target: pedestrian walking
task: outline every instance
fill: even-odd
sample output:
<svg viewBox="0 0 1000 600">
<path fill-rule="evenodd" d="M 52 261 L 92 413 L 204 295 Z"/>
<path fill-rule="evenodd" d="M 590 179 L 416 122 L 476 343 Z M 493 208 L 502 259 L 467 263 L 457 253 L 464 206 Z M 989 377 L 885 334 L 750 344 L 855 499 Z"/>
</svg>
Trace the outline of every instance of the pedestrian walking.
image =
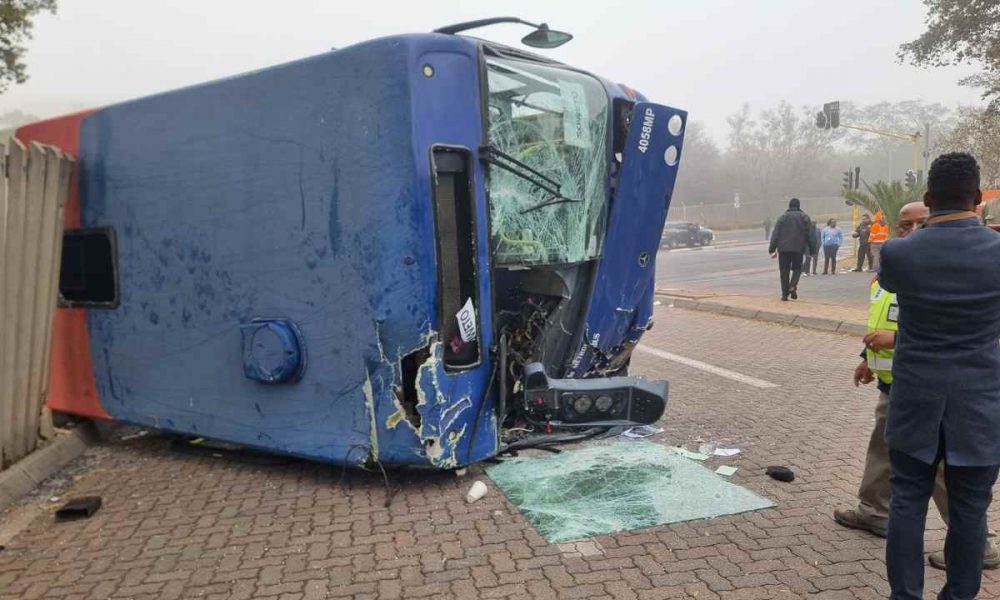
<svg viewBox="0 0 1000 600">
<path fill-rule="evenodd" d="M 816 275 L 818 266 L 818 259 L 821 235 L 821 230 L 818 224 L 811 222 L 810 226 L 809 247 L 804 256 L 803 276 Z"/>
<path fill-rule="evenodd" d="M 893 378 L 892 371 L 893 350 L 896 342 L 899 309 L 895 294 L 885 291 L 874 278 L 870 286 L 870 301 L 865 348 L 861 353 L 862 360 L 854 371 L 854 385 L 868 384 L 876 380 L 879 396 L 875 409 L 875 423 L 869 441 L 856 507 L 835 509 L 834 520 L 845 527 L 868 531 L 879 537 L 886 537 L 890 498 L 890 460 L 885 438 L 886 417 Z M 901 209 L 897 223 L 897 237 L 903 238 L 922 226 L 929 216 L 929 209 L 921 202 L 912 202 Z M 943 464 L 938 464 L 932 497 L 939 513 L 946 524 L 950 521 Z M 984 568 L 993 569 L 1000 567 L 1000 554 L 989 536 L 983 558 Z M 928 558 L 933 567 L 943 569 L 946 563 L 944 551 L 932 553 Z"/>
<path fill-rule="evenodd" d="M 765 240 L 769 240 L 771 232 L 772 226 L 772 221 L 770 217 L 771 216 L 767 216 L 763 222 L 763 226 L 765 235 Z"/>
<path fill-rule="evenodd" d="M 870 241 L 870 234 L 872 223 L 870 215 L 866 213 L 862 216 L 858 225 L 852 235 L 852 237 L 858 240 L 858 247 L 857 260 L 855 272 L 862 272 L 865 261 L 867 258 L 869 271 L 873 269 L 873 256 Z"/>
<path fill-rule="evenodd" d="M 1000 467 L 1000 304 L 1000 235 L 983 226 L 974 210 L 981 200 L 979 167 L 971 154 L 952 153 L 939 156 L 930 167 L 924 200 L 932 212 L 924 228 L 901 239 L 887 241 L 882 249 L 879 285 L 896 295 L 899 311 L 886 429 L 891 469 L 889 515 L 886 552 L 887 573 L 893 599 L 912 600 L 923 598 L 923 543 L 927 509 L 939 463 L 944 461 L 950 523 L 945 542 L 946 582 L 938 598 L 951 599 L 974 599 L 980 588 L 987 533 L 986 515 Z"/>
<path fill-rule="evenodd" d="M 883 245 L 888 239 L 889 235 L 888 226 L 884 218 L 882 211 L 875 212 L 875 214 L 869 230 L 869 248 L 872 254 L 873 263 L 872 270 L 878 271 L 880 267 L 880 256 Z"/>
<path fill-rule="evenodd" d="M 779 272 L 781 288 L 781 300 L 797 299 L 797 285 L 801 275 L 803 256 L 809 249 L 810 230 L 812 226 L 811 218 L 801 210 L 799 198 L 792 198 L 789 202 L 789 208 L 775 222 L 770 238 L 769 251 L 771 258 L 778 258 Z"/>
<path fill-rule="evenodd" d="M 843 242 L 843 232 L 837 225 L 836 220 L 831 218 L 827 221 L 827 225 L 821 232 L 822 247 L 824 256 L 824 275 L 828 274 L 835 275 L 837 266 L 837 254 L 840 246 Z"/>
</svg>

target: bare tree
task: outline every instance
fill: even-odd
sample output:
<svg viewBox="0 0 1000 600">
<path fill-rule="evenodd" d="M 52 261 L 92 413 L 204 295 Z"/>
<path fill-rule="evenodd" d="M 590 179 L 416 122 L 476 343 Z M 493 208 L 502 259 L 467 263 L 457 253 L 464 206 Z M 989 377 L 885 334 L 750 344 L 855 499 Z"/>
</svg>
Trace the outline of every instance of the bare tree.
<svg viewBox="0 0 1000 600">
<path fill-rule="evenodd" d="M 718 146 L 706 132 L 699 122 L 689 122 L 686 128 L 682 160 L 673 197 L 674 201 L 693 205 L 701 203 L 710 204 L 724 201 L 732 193 L 721 179 L 722 154 Z"/>
<path fill-rule="evenodd" d="M 960 111 L 961 118 L 951 133 L 940 141 L 935 147 L 936 152 L 960 151 L 969 152 L 976 157 L 980 165 L 982 187 L 989 189 L 1000 188 L 1000 113 L 991 110 L 966 108 Z"/>
<path fill-rule="evenodd" d="M 730 181 L 736 181 L 751 199 L 760 202 L 777 202 L 787 197 L 805 194 L 807 190 L 816 189 L 817 179 L 826 179 L 831 174 L 828 167 L 829 158 L 833 152 L 833 143 L 841 134 L 816 128 L 810 109 L 797 110 L 785 101 L 776 107 L 763 111 L 755 118 L 748 105 L 727 120 L 730 128 L 726 164 Z M 830 184 L 819 183 L 822 188 Z"/>
</svg>

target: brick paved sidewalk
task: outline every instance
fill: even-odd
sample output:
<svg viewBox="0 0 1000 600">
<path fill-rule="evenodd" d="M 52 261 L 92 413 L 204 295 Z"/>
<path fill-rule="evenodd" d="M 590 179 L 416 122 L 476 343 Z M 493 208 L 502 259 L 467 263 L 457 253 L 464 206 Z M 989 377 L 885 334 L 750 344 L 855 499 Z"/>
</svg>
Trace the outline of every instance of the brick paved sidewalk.
<svg viewBox="0 0 1000 600">
<path fill-rule="evenodd" d="M 492 485 L 489 495 L 474 505 L 462 499 L 476 473 L 460 479 L 449 473 L 392 472 L 392 485 L 401 487 L 388 509 L 382 477 L 289 459 L 235 461 L 210 455 L 194 456 L 170 451 L 168 441 L 154 436 L 110 443 L 89 451 L 90 465 L 64 495 L 101 494 L 106 506 L 89 521 L 55 524 L 46 512 L 0 551 L 0 600 L 47 598 L 74 600 L 113 598 L 271 598 L 278 600 L 329 598 L 686 598 L 730 600 L 764 598 L 885 598 L 884 540 L 836 526 L 829 515 L 834 507 L 851 502 L 858 482 L 876 394 L 872 389 L 855 390 L 848 381 L 859 347 L 848 337 L 734 318 L 659 307 L 657 325 L 643 343 L 779 384 L 775 389 L 760 389 L 646 354 L 636 354 L 634 371 L 671 379 L 671 399 L 661 443 L 713 441 L 744 449 L 740 457 L 724 461 L 740 468 L 733 480 L 776 501 L 776 507 L 760 512 L 610 535 L 567 545 L 548 545 Z M 798 474 L 790 485 L 768 479 L 761 471 L 769 464 L 789 464 Z M 942 531 L 935 515 L 927 551 L 941 548 Z M 998 597 L 1000 579 L 989 573 L 982 598 Z M 941 586 L 941 573 L 928 570 L 928 597 Z"/>
</svg>

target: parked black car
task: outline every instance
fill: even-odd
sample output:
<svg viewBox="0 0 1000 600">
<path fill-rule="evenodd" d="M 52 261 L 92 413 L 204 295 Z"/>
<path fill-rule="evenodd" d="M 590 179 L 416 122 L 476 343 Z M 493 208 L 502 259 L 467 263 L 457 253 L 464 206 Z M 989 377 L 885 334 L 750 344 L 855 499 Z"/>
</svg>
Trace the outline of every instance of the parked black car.
<svg viewBox="0 0 1000 600">
<path fill-rule="evenodd" d="M 680 245 L 693 246 L 697 245 L 706 246 L 711 244 L 714 239 L 714 232 L 710 229 L 691 222 L 666 222 L 661 242 L 661 245 L 669 248 L 673 248 Z"/>
</svg>

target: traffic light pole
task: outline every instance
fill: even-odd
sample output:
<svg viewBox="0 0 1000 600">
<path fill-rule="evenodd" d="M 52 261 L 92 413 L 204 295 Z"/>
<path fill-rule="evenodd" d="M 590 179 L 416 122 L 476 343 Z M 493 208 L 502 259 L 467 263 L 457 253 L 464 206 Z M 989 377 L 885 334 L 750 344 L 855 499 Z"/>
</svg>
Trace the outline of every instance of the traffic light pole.
<svg viewBox="0 0 1000 600">
<path fill-rule="evenodd" d="M 913 168 L 914 172 L 922 171 L 922 156 L 920 142 L 923 136 L 919 131 L 911 134 L 905 134 L 868 127 L 844 124 L 840 122 L 840 127 L 856 130 L 907 141 L 913 144 Z"/>
</svg>

